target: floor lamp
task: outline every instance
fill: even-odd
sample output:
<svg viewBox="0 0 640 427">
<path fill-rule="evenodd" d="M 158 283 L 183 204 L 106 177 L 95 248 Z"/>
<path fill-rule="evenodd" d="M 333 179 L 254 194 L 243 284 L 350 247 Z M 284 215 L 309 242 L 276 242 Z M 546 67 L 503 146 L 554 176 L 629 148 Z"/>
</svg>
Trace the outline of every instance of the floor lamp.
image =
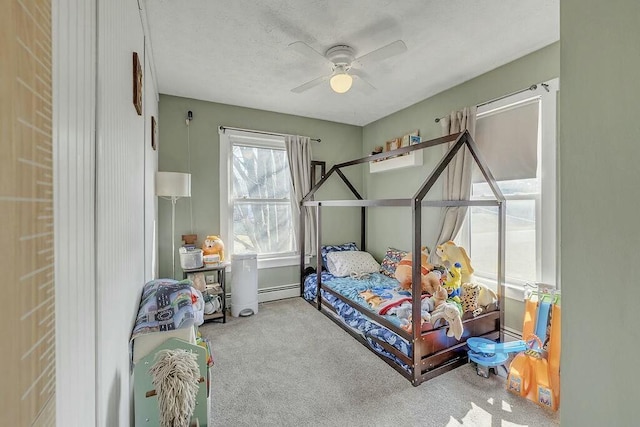
<svg viewBox="0 0 640 427">
<path fill-rule="evenodd" d="M 171 230 L 172 260 L 172 278 L 175 279 L 175 255 L 176 251 L 175 244 L 175 209 L 176 203 L 179 198 L 191 196 L 191 175 L 186 173 L 168 172 L 156 172 L 156 195 L 161 198 L 171 201 L 172 205 Z"/>
</svg>

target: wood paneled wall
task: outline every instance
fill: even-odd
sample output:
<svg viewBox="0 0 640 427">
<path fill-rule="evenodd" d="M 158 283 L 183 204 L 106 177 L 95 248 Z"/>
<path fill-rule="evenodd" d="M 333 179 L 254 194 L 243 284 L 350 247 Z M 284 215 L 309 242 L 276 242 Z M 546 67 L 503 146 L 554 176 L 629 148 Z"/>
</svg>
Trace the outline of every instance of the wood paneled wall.
<svg viewBox="0 0 640 427">
<path fill-rule="evenodd" d="M 19 426 L 28 425 L 55 425 L 55 303 L 54 278 L 53 199 L 52 118 L 52 65 L 51 0 L 9 0 L 4 2 L 0 20 L 0 145 L 0 269 L 3 275 L 3 305 L 0 338 L 3 344 L 0 353 L 1 378 L 0 415 L 3 425 Z"/>
</svg>

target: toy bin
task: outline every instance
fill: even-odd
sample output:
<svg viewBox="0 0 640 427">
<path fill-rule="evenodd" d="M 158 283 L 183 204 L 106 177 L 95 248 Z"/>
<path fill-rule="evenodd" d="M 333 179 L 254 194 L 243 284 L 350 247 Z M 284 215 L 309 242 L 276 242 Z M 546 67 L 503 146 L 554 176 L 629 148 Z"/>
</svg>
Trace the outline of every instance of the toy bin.
<svg viewBox="0 0 640 427">
<path fill-rule="evenodd" d="M 257 271 L 257 254 L 253 253 L 246 253 L 244 254 L 233 254 L 231 257 L 231 271 L 232 275 L 231 286 L 231 313 L 233 317 L 247 316 L 258 313 L 258 294 Z"/>
</svg>

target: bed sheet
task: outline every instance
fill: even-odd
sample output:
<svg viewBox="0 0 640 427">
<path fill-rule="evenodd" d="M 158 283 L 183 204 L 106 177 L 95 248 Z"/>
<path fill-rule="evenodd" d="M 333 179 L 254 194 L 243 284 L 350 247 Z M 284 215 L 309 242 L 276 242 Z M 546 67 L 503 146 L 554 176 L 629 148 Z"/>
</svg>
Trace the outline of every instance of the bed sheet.
<svg viewBox="0 0 640 427">
<path fill-rule="evenodd" d="M 394 355 L 386 350 L 371 338 L 373 337 L 385 342 L 394 347 L 410 358 L 412 345 L 408 341 L 364 315 L 359 311 L 330 293 L 321 290 L 323 298 L 331 304 L 345 324 L 358 334 L 364 337 L 370 346 L 378 353 L 392 360 L 409 373 L 410 368 Z M 372 313 L 376 313 L 359 294 L 369 289 L 373 286 L 382 291 L 386 289 L 395 289 L 398 285 L 397 281 L 379 273 L 373 273 L 361 279 L 345 278 L 338 278 L 326 272 L 322 272 L 321 280 L 328 287 L 356 302 Z M 304 284 L 304 298 L 309 301 L 316 299 L 317 287 L 316 276 L 315 272 L 306 277 Z M 384 317 L 395 324 L 399 325 L 397 317 L 385 315 Z"/>
</svg>

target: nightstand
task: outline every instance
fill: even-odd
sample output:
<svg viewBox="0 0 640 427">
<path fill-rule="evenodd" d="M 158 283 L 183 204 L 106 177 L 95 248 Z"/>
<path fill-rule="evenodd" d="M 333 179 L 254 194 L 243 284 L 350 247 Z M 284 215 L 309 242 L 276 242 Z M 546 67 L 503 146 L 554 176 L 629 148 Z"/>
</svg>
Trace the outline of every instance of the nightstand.
<svg viewBox="0 0 640 427">
<path fill-rule="evenodd" d="M 183 271 L 183 278 L 187 278 L 196 273 L 204 273 L 206 281 L 206 285 L 204 293 L 213 296 L 219 295 L 221 300 L 221 310 L 212 314 L 204 314 L 204 322 L 212 321 L 221 319 L 223 323 L 226 323 L 226 295 L 225 272 L 226 267 L 231 263 L 228 262 L 222 262 L 216 265 L 205 266 L 197 269 L 187 269 Z M 213 281 L 211 281 L 210 277 L 213 277 Z"/>
</svg>

